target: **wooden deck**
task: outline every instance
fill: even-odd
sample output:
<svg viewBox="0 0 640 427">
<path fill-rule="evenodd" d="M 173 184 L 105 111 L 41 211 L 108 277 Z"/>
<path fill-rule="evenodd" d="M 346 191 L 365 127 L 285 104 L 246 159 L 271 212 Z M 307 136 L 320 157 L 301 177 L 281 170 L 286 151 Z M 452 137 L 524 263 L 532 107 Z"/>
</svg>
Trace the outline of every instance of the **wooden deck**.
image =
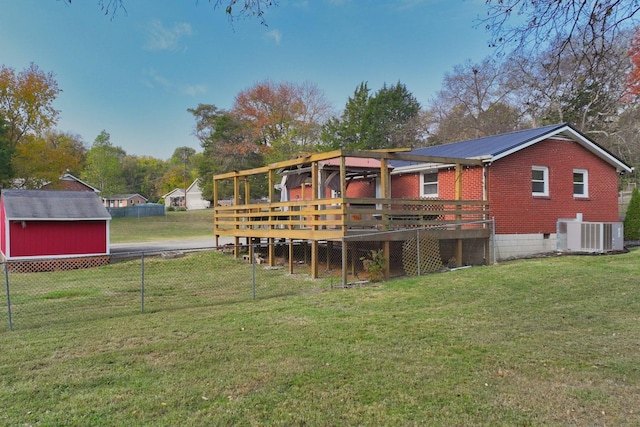
<svg viewBox="0 0 640 427">
<path fill-rule="evenodd" d="M 357 199 L 341 198 L 241 205 L 237 206 L 217 206 L 214 210 L 214 235 L 219 236 L 228 236 L 248 238 L 264 238 L 318 240 L 338 240 L 344 237 L 365 234 L 384 234 L 390 236 L 389 231 L 406 229 L 427 228 L 439 231 L 441 238 L 455 239 L 466 238 L 489 237 L 489 231 L 484 222 L 488 220 L 488 203 L 483 201 L 361 198 Z"/>
<path fill-rule="evenodd" d="M 484 167 L 482 160 L 419 156 L 405 153 L 406 149 L 394 149 L 387 151 L 336 151 L 312 154 L 254 169 L 230 172 L 214 176 L 214 235 L 235 238 L 236 257 L 243 238 L 247 244 L 258 239 L 267 239 L 271 244 L 276 240 L 289 241 L 289 267 L 292 272 L 293 241 L 309 241 L 311 248 L 311 276 L 317 278 L 319 246 L 320 242 L 341 242 L 343 284 L 346 283 L 346 273 L 348 245 L 346 241 L 382 242 L 388 278 L 391 242 L 410 239 L 415 230 L 426 230 L 438 240 L 454 240 L 455 258 L 459 264 L 462 260 L 463 240 L 468 239 L 484 239 L 485 245 L 484 254 L 490 254 L 489 244 L 491 232 L 488 221 L 489 203 L 481 200 L 462 200 L 462 167 Z M 455 168 L 455 200 L 393 198 L 391 194 L 391 160 L 437 165 L 442 164 Z M 342 197 L 350 194 L 349 183 L 366 177 L 376 181 L 376 191 L 381 197 L 362 198 Z M 284 178 L 292 178 L 303 191 L 297 200 L 275 202 L 280 199 L 275 186 L 279 185 L 280 196 L 289 192 L 289 181 Z M 233 197 L 231 206 L 222 206 L 218 201 L 222 182 L 233 187 Z M 251 184 L 266 183 L 267 203 L 251 203 L 252 195 L 264 198 L 265 194 L 255 194 Z M 269 244 L 268 264 L 274 264 L 273 245 Z M 305 193 L 304 181 L 310 190 Z M 329 194 L 339 196 L 330 199 Z"/>
</svg>

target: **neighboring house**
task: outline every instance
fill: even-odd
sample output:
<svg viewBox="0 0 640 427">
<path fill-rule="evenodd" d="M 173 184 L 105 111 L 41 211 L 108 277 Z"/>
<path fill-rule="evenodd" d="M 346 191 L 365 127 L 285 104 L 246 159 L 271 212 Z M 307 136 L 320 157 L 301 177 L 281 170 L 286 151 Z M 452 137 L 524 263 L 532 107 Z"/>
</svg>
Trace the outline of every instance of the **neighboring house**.
<svg viewBox="0 0 640 427">
<path fill-rule="evenodd" d="M 580 218 L 589 222 L 619 222 L 618 203 L 618 180 L 620 174 L 632 172 L 632 168 L 566 123 L 471 140 L 416 149 L 410 153 L 427 156 L 483 160 L 484 167 L 465 167 L 462 174 L 464 189 L 460 197 L 466 200 L 487 200 L 489 204 L 489 217 L 495 220 L 495 250 L 497 259 L 547 252 L 556 250 L 556 230 L 558 219 Z M 391 193 L 394 198 L 422 197 L 451 200 L 455 198 L 455 165 L 429 164 L 390 160 L 394 169 L 391 175 Z"/>
<path fill-rule="evenodd" d="M 203 198 L 199 179 L 195 179 L 186 190 L 186 208 L 189 210 L 205 209 L 210 207 L 210 201 Z M 185 199 L 184 195 L 185 193 L 184 189 L 180 189 L 176 188 L 163 196 L 166 207 L 174 207 L 185 206 Z"/>
<path fill-rule="evenodd" d="M 147 203 L 147 199 L 139 194 L 118 194 L 112 196 L 108 198 L 103 198 L 104 206 L 110 208 L 118 208 L 130 206 Z"/>
<path fill-rule="evenodd" d="M 57 190 L 80 191 L 91 191 L 95 193 L 100 193 L 100 190 L 92 186 L 69 173 L 65 173 L 60 179 L 56 186 L 53 186 L 52 183 L 48 183 L 41 187 L 42 190 Z"/>
<path fill-rule="evenodd" d="M 47 258 L 96 257 L 108 262 L 109 248 L 109 222 L 111 217 L 95 193 L 87 191 L 7 190 L 3 190 L 0 199 L 0 249 L 5 260 L 26 260 Z"/>
</svg>

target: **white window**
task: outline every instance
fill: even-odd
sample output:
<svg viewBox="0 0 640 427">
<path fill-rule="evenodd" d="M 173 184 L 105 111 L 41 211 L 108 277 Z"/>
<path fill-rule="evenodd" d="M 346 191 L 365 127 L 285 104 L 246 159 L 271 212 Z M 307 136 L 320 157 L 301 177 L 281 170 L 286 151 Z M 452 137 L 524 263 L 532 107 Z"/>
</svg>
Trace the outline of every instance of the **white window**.
<svg viewBox="0 0 640 427">
<path fill-rule="evenodd" d="M 421 174 L 421 192 L 420 197 L 438 197 L 438 172 L 430 172 Z"/>
<path fill-rule="evenodd" d="M 532 196 L 549 196 L 549 176 L 547 167 L 539 166 L 532 166 Z"/>
<path fill-rule="evenodd" d="M 588 197 L 588 174 L 587 170 L 579 169 L 573 169 L 573 191 L 574 197 Z"/>
</svg>

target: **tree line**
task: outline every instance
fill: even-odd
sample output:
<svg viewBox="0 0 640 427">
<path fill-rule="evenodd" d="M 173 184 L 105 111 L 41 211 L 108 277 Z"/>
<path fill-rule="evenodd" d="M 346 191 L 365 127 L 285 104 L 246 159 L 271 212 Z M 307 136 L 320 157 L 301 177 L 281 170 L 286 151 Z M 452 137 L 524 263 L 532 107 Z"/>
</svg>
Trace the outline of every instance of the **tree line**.
<svg viewBox="0 0 640 427">
<path fill-rule="evenodd" d="M 213 104 L 200 104 L 188 110 L 194 117 L 194 132 L 203 151 L 178 146 L 170 160 L 130 155 L 113 143 L 105 130 L 87 147 L 80 136 L 55 131 L 58 112 L 52 105 L 60 90 L 52 73 L 43 72 L 34 64 L 20 72 L 5 66 L 0 67 L 0 181 L 3 186 L 37 187 L 68 170 L 98 188 L 107 196 L 119 192 L 139 193 L 151 200 L 198 177 L 202 179 L 205 195 L 212 198 L 211 179 L 214 174 L 255 167 L 309 153 L 340 148 L 350 149 L 413 148 L 486 136 L 566 121 L 631 166 L 640 166 L 640 113 L 637 100 L 640 95 L 640 32 L 635 25 L 637 8 L 615 0 L 579 0 L 571 2 L 510 0 L 500 1 L 487 0 L 487 16 L 483 19 L 497 53 L 478 62 L 467 61 L 454 67 L 444 77 L 441 88 L 422 106 L 401 81 L 372 90 L 366 81 L 359 83 L 340 112 L 333 111 L 322 90 L 312 83 L 262 81 L 238 93 L 231 108 L 223 109 Z M 264 11 L 277 3 L 269 1 L 242 1 L 243 12 L 264 19 Z M 125 9 L 123 0 L 99 2 L 106 9 Z M 518 25 L 509 25 L 514 14 L 523 22 Z M 224 2 L 216 1 L 215 6 L 225 6 Z M 222 197 L 231 190 L 222 188 Z M 233 16 L 233 8 L 225 12 Z"/>
</svg>

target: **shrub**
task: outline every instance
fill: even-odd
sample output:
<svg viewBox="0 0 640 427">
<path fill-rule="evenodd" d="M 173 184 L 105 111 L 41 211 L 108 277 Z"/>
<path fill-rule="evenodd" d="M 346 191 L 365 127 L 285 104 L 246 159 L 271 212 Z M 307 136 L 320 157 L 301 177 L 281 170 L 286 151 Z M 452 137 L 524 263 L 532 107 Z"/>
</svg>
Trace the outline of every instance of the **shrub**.
<svg viewBox="0 0 640 427">
<path fill-rule="evenodd" d="M 640 192 L 636 187 L 632 193 L 631 199 L 627 209 L 624 221 L 624 240 L 640 240 Z"/>
<path fill-rule="evenodd" d="M 371 250 L 371 258 L 362 257 L 360 258 L 363 263 L 364 269 L 368 273 L 370 281 L 375 282 L 380 281 L 384 279 L 385 267 L 385 260 L 383 251 L 377 250 Z"/>
</svg>

